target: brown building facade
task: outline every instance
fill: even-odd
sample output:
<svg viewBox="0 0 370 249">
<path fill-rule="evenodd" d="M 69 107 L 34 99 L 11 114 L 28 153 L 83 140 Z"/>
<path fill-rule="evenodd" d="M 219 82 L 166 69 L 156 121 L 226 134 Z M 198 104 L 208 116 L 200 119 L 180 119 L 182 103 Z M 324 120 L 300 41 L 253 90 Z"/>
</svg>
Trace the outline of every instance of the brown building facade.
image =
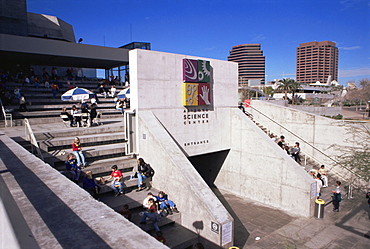
<svg viewBox="0 0 370 249">
<path fill-rule="evenodd" d="M 261 44 L 243 44 L 241 45 L 233 46 L 228 57 L 228 61 L 238 62 L 239 84 L 247 84 L 249 79 L 255 81 L 259 79 L 261 84 L 265 84 L 265 56 L 263 56 L 263 52 L 261 49 Z"/>
<path fill-rule="evenodd" d="M 338 49 L 335 42 L 325 41 L 319 42 L 315 41 L 313 42 L 303 43 L 297 48 L 296 55 L 296 80 L 303 84 L 307 84 L 314 83 L 318 81 L 325 84 L 330 76 L 330 81 L 334 80 L 338 81 Z"/>
</svg>

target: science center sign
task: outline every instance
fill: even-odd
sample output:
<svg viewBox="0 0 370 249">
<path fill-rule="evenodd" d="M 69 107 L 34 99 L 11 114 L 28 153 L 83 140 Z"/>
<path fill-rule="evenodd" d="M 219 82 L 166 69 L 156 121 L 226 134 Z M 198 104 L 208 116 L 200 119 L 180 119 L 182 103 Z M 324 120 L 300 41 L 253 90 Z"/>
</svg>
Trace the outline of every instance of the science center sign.
<svg viewBox="0 0 370 249">
<path fill-rule="evenodd" d="M 210 61 L 203 60 L 183 59 L 183 106 L 198 106 L 211 105 L 210 79 L 211 79 L 210 65 Z"/>
<path fill-rule="evenodd" d="M 183 59 L 183 106 L 191 108 L 192 109 L 187 108 L 184 112 L 183 116 L 184 120 L 184 125 L 203 124 L 208 123 L 209 115 L 208 110 L 204 107 L 212 105 L 211 98 L 211 88 L 210 84 L 211 78 L 211 72 L 210 61 L 202 60 L 187 59 Z M 193 141 L 185 142 L 183 146 L 189 146 L 194 145 L 205 144 L 209 142 L 208 139 L 202 139 L 198 141 Z M 195 107 L 194 109 L 191 107 Z"/>
</svg>

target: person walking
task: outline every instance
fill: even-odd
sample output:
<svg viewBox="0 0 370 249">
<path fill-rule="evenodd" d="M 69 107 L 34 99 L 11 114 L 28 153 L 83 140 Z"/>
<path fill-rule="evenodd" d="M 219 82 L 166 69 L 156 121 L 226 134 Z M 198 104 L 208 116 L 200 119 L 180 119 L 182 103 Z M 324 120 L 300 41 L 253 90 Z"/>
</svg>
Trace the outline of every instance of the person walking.
<svg viewBox="0 0 370 249">
<path fill-rule="evenodd" d="M 333 210 L 335 212 L 339 212 L 339 206 L 342 198 L 341 197 L 341 190 L 340 185 L 341 187 L 341 183 L 340 181 L 336 181 L 336 186 L 335 190 L 331 191 L 333 192 L 333 202 L 332 202 L 334 207 Z"/>
</svg>

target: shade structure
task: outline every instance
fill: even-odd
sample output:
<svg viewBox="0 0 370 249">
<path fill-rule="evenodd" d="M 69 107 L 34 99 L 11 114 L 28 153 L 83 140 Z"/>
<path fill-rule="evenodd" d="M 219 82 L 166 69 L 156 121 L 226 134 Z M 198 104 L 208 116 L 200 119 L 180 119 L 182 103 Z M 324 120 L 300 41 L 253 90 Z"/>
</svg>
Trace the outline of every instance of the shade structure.
<svg viewBox="0 0 370 249">
<path fill-rule="evenodd" d="M 75 101 L 89 99 L 92 94 L 92 92 L 86 89 L 76 87 L 76 88 L 69 90 L 60 96 L 63 101 Z"/>
<path fill-rule="evenodd" d="M 120 99 L 126 98 L 130 98 L 130 87 L 127 88 L 122 90 L 118 93 L 117 97 Z"/>
</svg>

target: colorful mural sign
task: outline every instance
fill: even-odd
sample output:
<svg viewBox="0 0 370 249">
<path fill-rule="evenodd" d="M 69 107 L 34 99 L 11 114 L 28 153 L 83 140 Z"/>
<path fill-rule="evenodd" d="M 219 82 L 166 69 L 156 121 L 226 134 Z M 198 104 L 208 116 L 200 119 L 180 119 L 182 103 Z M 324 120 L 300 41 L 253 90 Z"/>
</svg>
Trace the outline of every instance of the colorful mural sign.
<svg viewBox="0 0 370 249">
<path fill-rule="evenodd" d="M 211 78 L 210 67 L 210 61 L 202 60 L 183 59 L 183 82 L 184 80 L 183 89 L 183 106 L 192 106 L 211 105 L 211 91 L 210 82 Z"/>
</svg>

